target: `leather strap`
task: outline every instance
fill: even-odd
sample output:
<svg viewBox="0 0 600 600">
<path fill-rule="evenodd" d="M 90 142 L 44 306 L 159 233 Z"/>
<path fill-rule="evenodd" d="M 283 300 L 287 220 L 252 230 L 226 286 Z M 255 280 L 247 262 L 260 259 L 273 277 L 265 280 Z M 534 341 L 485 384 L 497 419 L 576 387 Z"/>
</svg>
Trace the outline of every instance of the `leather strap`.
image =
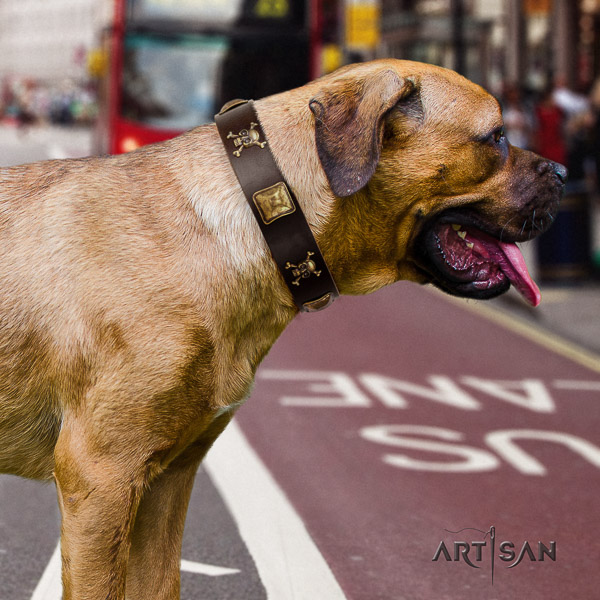
<svg viewBox="0 0 600 600">
<path fill-rule="evenodd" d="M 318 247 L 309 225 L 291 189 L 276 164 L 252 101 L 236 100 L 226 104 L 214 118 L 230 162 L 277 265 L 294 299 L 296 306 L 303 311 L 317 311 L 329 306 L 339 294 L 330 272 Z"/>
</svg>

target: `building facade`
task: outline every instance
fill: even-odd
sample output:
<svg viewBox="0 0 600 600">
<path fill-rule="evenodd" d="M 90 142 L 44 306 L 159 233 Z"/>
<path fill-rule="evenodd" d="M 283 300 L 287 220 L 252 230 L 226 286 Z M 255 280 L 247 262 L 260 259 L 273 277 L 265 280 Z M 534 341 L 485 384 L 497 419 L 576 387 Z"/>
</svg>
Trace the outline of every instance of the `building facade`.
<svg viewBox="0 0 600 600">
<path fill-rule="evenodd" d="M 0 80 L 9 77 L 29 78 L 37 80 L 52 81 L 68 78 L 77 80 L 87 78 L 87 55 L 90 50 L 98 45 L 99 33 L 104 26 L 110 22 L 113 0 L 0 0 Z"/>
<path fill-rule="evenodd" d="M 460 71 L 468 77 L 498 93 L 506 82 L 538 91 L 559 80 L 573 88 L 588 87 L 600 74 L 600 0 L 380 0 L 382 18 L 379 54 L 436 63 Z"/>
</svg>

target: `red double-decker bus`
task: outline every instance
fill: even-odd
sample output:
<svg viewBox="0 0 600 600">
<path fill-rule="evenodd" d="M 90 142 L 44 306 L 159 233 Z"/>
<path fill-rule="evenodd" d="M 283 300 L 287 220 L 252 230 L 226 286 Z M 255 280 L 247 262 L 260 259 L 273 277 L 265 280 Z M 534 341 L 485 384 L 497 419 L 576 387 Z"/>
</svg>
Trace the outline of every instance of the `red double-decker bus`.
<svg viewBox="0 0 600 600">
<path fill-rule="evenodd" d="M 195 126 L 208 122 L 225 102 L 236 97 L 254 99 L 301 85 L 321 74 L 321 53 L 323 44 L 336 43 L 338 0 L 115 0 L 115 21 L 105 37 L 109 60 L 101 96 L 100 151 L 120 154 L 146 144 L 167 139 Z"/>
</svg>

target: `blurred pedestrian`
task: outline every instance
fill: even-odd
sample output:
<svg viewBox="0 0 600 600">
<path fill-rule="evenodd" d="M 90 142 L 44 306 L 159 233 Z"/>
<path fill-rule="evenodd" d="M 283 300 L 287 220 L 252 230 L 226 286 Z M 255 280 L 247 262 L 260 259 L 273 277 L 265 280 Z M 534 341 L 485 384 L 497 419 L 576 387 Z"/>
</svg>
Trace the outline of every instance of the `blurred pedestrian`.
<svg viewBox="0 0 600 600">
<path fill-rule="evenodd" d="M 590 94 L 591 114 L 592 120 L 590 142 L 591 150 L 595 168 L 596 180 L 596 191 L 600 190 L 600 78 L 595 81 Z"/>
<path fill-rule="evenodd" d="M 530 149 L 531 143 L 532 126 L 531 119 L 522 101 L 522 96 L 519 89 L 516 85 L 510 84 L 505 87 L 504 95 L 503 110 L 504 124 L 506 135 L 512 145 L 525 149 Z"/>
<path fill-rule="evenodd" d="M 569 179 L 573 182 L 577 181 L 583 184 L 587 178 L 590 159 L 594 154 L 592 142 L 593 133 L 595 125 L 593 116 L 589 109 L 584 112 L 579 112 L 572 115 L 567 121 L 566 129 L 567 141 L 567 161 L 566 165 L 569 170 Z"/>
<path fill-rule="evenodd" d="M 32 107 L 33 92 L 35 88 L 35 83 L 29 79 L 23 79 L 19 88 L 19 93 L 17 97 L 17 123 L 19 132 L 24 133 L 28 132 L 30 127 L 36 122 L 36 117 Z"/>
<path fill-rule="evenodd" d="M 564 77 L 558 77 L 552 95 L 554 103 L 565 113 L 568 118 L 576 115 L 580 115 L 589 111 L 589 102 L 587 97 L 583 94 L 573 91 L 566 83 Z"/>
<path fill-rule="evenodd" d="M 569 179 L 572 184 L 577 182 L 583 186 L 586 178 L 586 168 L 591 151 L 590 140 L 593 123 L 590 101 L 586 95 L 567 86 L 564 78 L 559 77 L 553 93 L 553 99 L 555 103 L 563 112 L 565 116 L 565 123 L 564 132 L 566 139 L 567 157 L 565 163 L 569 170 Z"/>
<path fill-rule="evenodd" d="M 565 127 L 566 121 L 564 112 L 556 103 L 553 96 L 553 90 L 551 86 L 545 90 L 535 109 L 535 116 L 536 120 L 535 133 L 535 151 L 542 156 L 559 163 L 565 165 L 567 161 L 567 150 L 565 138 Z"/>
</svg>

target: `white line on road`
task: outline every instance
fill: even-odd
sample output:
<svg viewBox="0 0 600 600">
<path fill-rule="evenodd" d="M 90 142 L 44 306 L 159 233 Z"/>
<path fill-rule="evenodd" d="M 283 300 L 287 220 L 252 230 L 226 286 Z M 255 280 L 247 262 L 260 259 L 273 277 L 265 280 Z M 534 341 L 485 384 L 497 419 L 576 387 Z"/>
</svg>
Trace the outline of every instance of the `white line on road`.
<svg viewBox="0 0 600 600">
<path fill-rule="evenodd" d="M 61 573 L 61 565 L 60 542 L 56 547 L 52 556 L 48 564 L 31 597 L 31 600 L 60 600 L 62 596 Z"/>
<path fill-rule="evenodd" d="M 219 438 L 204 460 L 205 467 L 237 523 L 241 535 L 253 558 L 269 599 L 274 600 L 313 600 L 320 597 L 329 600 L 344 600 L 345 596 L 329 567 L 307 531 L 302 521 L 279 486 L 248 442 L 234 420 Z"/>
<path fill-rule="evenodd" d="M 555 388 L 562 389 L 578 391 L 600 391 L 600 382 L 596 381 L 588 381 L 566 380 L 555 380 L 553 384 Z"/>
<path fill-rule="evenodd" d="M 54 552 L 42 576 L 31 597 L 31 600 L 60 600 L 62 596 L 61 569 L 60 542 L 56 547 Z M 237 569 L 234 569 L 185 560 L 181 560 L 181 570 L 195 574 L 205 575 L 213 577 L 235 574 L 241 572 Z"/>
<path fill-rule="evenodd" d="M 231 568 L 217 566 L 208 564 L 185 560 L 181 560 L 181 569 L 182 571 L 214 577 L 227 575 L 240 573 L 240 570 Z"/>
</svg>

